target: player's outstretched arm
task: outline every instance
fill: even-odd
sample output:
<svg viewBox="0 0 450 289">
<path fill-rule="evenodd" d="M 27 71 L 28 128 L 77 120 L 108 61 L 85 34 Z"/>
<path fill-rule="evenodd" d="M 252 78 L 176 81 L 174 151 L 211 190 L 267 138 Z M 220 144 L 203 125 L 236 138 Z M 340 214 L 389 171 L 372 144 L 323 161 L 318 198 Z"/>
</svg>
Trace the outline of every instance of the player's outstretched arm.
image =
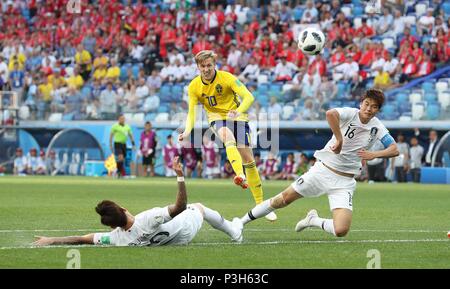
<svg viewBox="0 0 450 289">
<path fill-rule="evenodd" d="M 370 151 L 362 150 L 357 153 L 359 157 L 363 160 L 372 160 L 375 158 L 386 158 L 395 157 L 399 155 L 399 152 L 396 143 L 391 143 L 386 149 L 378 151 Z"/>
<path fill-rule="evenodd" d="M 37 246 L 59 245 L 70 244 L 76 245 L 85 244 L 94 244 L 93 240 L 94 240 L 94 233 L 82 236 L 55 237 L 36 236 L 34 237 L 38 239 L 36 241 L 32 243 L 32 245 Z"/>
<path fill-rule="evenodd" d="M 339 124 L 340 120 L 338 111 L 335 109 L 331 109 L 326 112 L 326 118 L 333 133 L 336 139 L 336 143 L 331 147 L 331 149 L 335 154 L 339 154 L 342 148 L 343 143 L 343 139 Z"/>
<path fill-rule="evenodd" d="M 173 168 L 177 175 L 178 187 L 178 192 L 175 204 L 171 205 L 168 206 L 169 215 L 173 218 L 174 217 L 185 210 L 187 205 L 187 195 L 186 188 L 184 180 L 183 167 L 179 160 L 179 157 L 175 157 L 173 160 Z"/>
</svg>

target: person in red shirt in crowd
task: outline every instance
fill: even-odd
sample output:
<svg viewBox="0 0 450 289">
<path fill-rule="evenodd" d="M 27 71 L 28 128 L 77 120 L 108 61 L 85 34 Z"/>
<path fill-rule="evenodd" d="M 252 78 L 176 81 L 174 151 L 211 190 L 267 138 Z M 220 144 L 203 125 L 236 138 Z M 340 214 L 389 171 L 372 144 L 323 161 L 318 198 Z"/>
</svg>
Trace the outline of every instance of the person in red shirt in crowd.
<svg viewBox="0 0 450 289">
<path fill-rule="evenodd" d="M 413 55 L 409 55 L 407 59 L 407 62 L 403 65 L 402 72 L 399 82 L 402 83 L 403 83 L 410 80 L 417 71 L 417 65 L 416 63 Z"/>
<path fill-rule="evenodd" d="M 221 26 L 220 30 L 220 34 L 219 34 L 216 42 L 220 44 L 224 51 L 226 55 L 231 44 L 232 38 L 229 33 L 225 30 L 225 26 Z"/>
<path fill-rule="evenodd" d="M 147 33 L 149 30 L 149 25 L 147 21 L 143 16 L 144 15 L 139 15 L 138 19 L 136 22 L 132 23 L 132 27 L 137 33 L 137 40 L 141 42 L 144 40 L 147 35 Z"/>
<path fill-rule="evenodd" d="M 265 50 L 267 49 L 271 51 L 269 52 L 273 52 L 275 48 L 275 44 L 274 43 L 270 38 L 270 34 L 267 30 L 266 32 L 265 30 L 264 35 L 260 43 L 262 49 Z"/>
<path fill-rule="evenodd" d="M 164 29 L 161 35 L 160 42 L 160 55 L 163 59 L 167 56 L 167 52 L 170 48 L 174 46 L 176 41 L 176 34 L 175 29 L 166 22 L 164 24 Z"/>
<path fill-rule="evenodd" d="M 295 42 L 291 42 L 291 45 L 287 48 L 286 53 L 286 58 L 288 62 L 292 62 L 293 63 L 297 66 L 301 66 L 302 60 L 305 57 L 303 53 L 299 48 L 298 50 L 297 43 Z"/>
<path fill-rule="evenodd" d="M 133 8 L 133 13 L 136 15 L 143 15 L 147 9 L 142 2 L 142 0 L 137 0 L 137 3 L 134 4 L 132 10 Z"/>
<path fill-rule="evenodd" d="M 335 41 L 336 41 L 342 37 L 343 31 L 339 26 L 337 21 L 333 21 L 332 23 L 332 27 L 329 29 L 327 37 L 329 42 L 333 43 Z"/>
<path fill-rule="evenodd" d="M 248 24 L 245 24 L 242 32 L 240 32 L 236 31 L 235 36 L 236 40 L 238 45 L 244 44 L 247 48 L 251 48 L 253 45 L 255 40 L 255 36 L 254 31 L 250 29 Z"/>
<path fill-rule="evenodd" d="M 315 58 L 310 64 L 308 68 L 308 73 L 311 74 L 312 74 L 313 71 L 315 71 L 321 76 L 325 75 L 327 67 L 326 68 L 326 63 L 321 54 L 317 54 L 315 57 Z"/>
<path fill-rule="evenodd" d="M 419 47 L 419 43 L 418 42 L 414 42 L 413 44 L 413 48 L 411 52 L 411 55 L 413 55 L 415 59 L 416 64 L 420 64 L 422 62 L 423 58 L 423 50 Z"/>
<path fill-rule="evenodd" d="M 430 56 L 424 53 L 422 62 L 420 63 L 416 73 L 412 76 L 415 77 L 421 77 L 429 74 L 434 71 L 434 65 L 431 61 Z"/>
<path fill-rule="evenodd" d="M 374 44 L 372 43 L 367 43 L 366 45 L 359 61 L 359 65 L 367 68 L 370 67 L 375 58 L 375 51 Z"/>
<path fill-rule="evenodd" d="M 275 56 L 271 53 L 271 52 L 268 48 L 264 50 L 263 51 L 263 55 L 259 63 L 261 70 L 270 70 L 276 66 Z"/>
<path fill-rule="evenodd" d="M 375 35 L 375 33 L 374 29 L 367 24 L 367 20 L 366 18 L 362 18 L 362 26 L 357 29 L 356 32 L 357 36 L 362 31 L 365 36 L 365 37 L 369 37 L 369 38 Z"/>
<path fill-rule="evenodd" d="M 249 30 L 254 31 L 258 31 L 260 29 L 260 25 L 256 15 L 253 15 L 252 18 L 249 28 Z"/>
<path fill-rule="evenodd" d="M 188 49 L 187 40 L 187 36 L 182 30 L 178 29 L 177 32 L 177 37 L 174 45 L 177 50 L 180 51 L 186 52 Z"/>
<path fill-rule="evenodd" d="M 289 29 L 289 24 L 287 23 L 283 23 L 282 26 L 282 33 L 283 39 L 287 40 L 290 43 L 294 38 L 293 31 Z"/>
<path fill-rule="evenodd" d="M 355 30 L 351 25 L 350 21 L 346 19 L 341 30 L 342 32 L 341 37 L 343 41 L 347 44 L 351 44 L 354 37 L 357 35 Z"/>
<path fill-rule="evenodd" d="M 401 37 L 400 43 L 400 47 L 406 42 L 408 42 L 410 46 L 411 50 L 413 47 L 413 43 L 419 41 L 415 36 L 411 35 L 411 30 L 407 25 L 404 30 L 403 37 Z"/>
<path fill-rule="evenodd" d="M 405 41 L 400 47 L 399 53 L 398 54 L 398 58 L 401 65 L 405 65 L 408 59 L 408 56 L 412 54 L 412 50 L 410 47 L 409 41 Z"/>
<path fill-rule="evenodd" d="M 211 46 L 210 42 L 205 39 L 205 35 L 203 34 L 199 34 L 192 49 L 192 54 L 195 55 L 199 52 L 203 50 L 211 50 L 212 46 Z"/>
<path fill-rule="evenodd" d="M 218 4 L 214 12 L 216 14 L 219 25 L 219 27 L 222 27 L 224 25 L 226 17 L 225 16 L 225 15 L 222 4 Z"/>
<path fill-rule="evenodd" d="M 342 46 L 338 44 L 335 49 L 334 53 L 332 53 L 330 61 L 331 61 L 331 65 L 334 66 L 338 65 L 344 62 L 345 60 L 345 53 Z"/>
<path fill-rule="evenodd" d="M 446 63 L 448 59 L 447 48 L 448 46 L 446 42 L 445 44 L 443 40 L 438 40 L 437 47 L 437 49 L 438 59 L 441 64 L 444 63 Z"/>
<path fill-rule="evenodd" d="M 354 61 L 359 63 L 360 57 L 361 59 L 362 54 L 361 50 L 360 50 L 358 45 L 352 44 L 345 48 L 345 54 L 348 55 L 352 56 L 352 57 Z"/>
</svg>

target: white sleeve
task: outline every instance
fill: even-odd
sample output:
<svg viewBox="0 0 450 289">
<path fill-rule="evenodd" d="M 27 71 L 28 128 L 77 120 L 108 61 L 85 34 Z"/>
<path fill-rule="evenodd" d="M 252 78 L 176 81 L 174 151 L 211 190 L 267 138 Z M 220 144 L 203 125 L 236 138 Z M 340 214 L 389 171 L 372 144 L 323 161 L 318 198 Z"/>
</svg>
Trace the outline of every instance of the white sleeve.
<svg viewBox="0 0 450 289">
<path fill-rule="evenodd" d="M 110 239 L 115 239 L 110 237 L 112 236 L 111 232 L 107 232 L 109 233 L 95 233 L 94 236 L 93 241 L 94 245 L 114 245 L 114 242 Z"/>
<path fill-rule="evenodd" d="M 358 109 L 353 108 L 346 107 L 342 108 L 335 108 L 335 109 L 339 114 L 340 123 L 344 123 L 348 121 L 353 118 L 354 115 L 356 110 Z"/>
<path fill-rule="evenodd" d="M 159 227 L 162 224 L 171 220 L 172 219 L 169 214 L 168 207 L 169 206 L 163 207 L 165 208 L 156 207 L 142 213 L 143 214 L 145 219 L 145 223 L 151 228 Z"/>
</svg>

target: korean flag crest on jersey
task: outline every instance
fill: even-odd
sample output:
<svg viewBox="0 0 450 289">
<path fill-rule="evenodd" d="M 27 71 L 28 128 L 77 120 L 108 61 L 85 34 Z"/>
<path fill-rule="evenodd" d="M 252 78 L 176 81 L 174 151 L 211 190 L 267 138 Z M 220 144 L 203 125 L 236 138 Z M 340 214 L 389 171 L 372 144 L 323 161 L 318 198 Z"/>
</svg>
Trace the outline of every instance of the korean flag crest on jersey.
<svg viewBox="0 0 450 289">
<path fill-rule="evenodd" d="M 367 149 L 368 149 L 373 145 L 374 141 L 376 138 L 376 136 L 378 132 L 378 128 L 376 127 L 372 127 L 370 131 L 369 141 L 368 142 Z"/>
<path fill-rule="evenodd" d="M 219 94 L 217 95 L 222 95 L 223 89 L 223 87 L 219 84 L 217 84 L 215 88 L 217 93 Z"/>
</svg>

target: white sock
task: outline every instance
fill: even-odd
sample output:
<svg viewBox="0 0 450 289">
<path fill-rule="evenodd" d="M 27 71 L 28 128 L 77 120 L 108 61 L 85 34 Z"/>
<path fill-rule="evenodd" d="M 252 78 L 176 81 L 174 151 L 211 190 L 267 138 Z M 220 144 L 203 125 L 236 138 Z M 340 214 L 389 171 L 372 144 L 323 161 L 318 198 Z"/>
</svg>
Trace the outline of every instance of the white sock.
<svg viewBox="0 0 450 289">
<path fill-rule="evenodd" d="M 216 211 L 211 209 L 204 206 L 203 205 L 204 213 L 204 220 L 209 223 L 212 227 L 225 233 L 231 236 L 233 231 L 231 222 L 225 219 Z"/>
<path fill-rule="evenodd" d="M 276 209 L 270 206 L 270 199 L 268 199 L 263 202 L 259 204 L 256 206 L 241 218 L 241 220 L 244 225 L 251 221 L 265 216 Z"/>
<path fill-rule="evenodd" d="M 323 229 L 325 231 L 335 236 L 337 235 L 335 233 L 333 219 L 325 219 L 323 218 L 317 217 L 311 219 L 311 225 L 315 226 L 313 227 L 318 227 Z"/>
</svg>

